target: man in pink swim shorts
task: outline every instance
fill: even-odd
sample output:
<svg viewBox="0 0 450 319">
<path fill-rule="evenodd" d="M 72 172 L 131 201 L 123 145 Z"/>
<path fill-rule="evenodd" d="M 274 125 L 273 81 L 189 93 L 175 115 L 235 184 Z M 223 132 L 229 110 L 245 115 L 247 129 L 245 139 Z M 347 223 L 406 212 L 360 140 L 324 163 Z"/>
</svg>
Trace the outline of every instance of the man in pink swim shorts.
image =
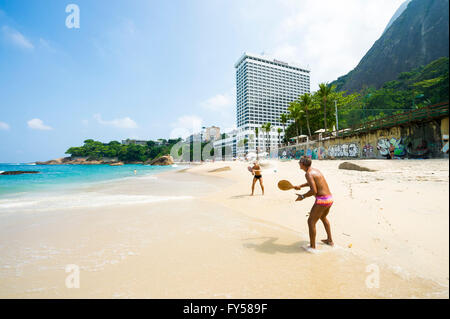
<svg viewBox="0 0 450 319">
<path fill-rule="evenodd" d="M 299 190 L 303 187 L 309 187 L 310 189 L 306 194 L 297 194 L 298 196 L 296 201 L 300 201 L 307 197 L 313 196 L 313 194 L 316 198 L 315 202 L 311 210 L 308 220 L 310 243 L 310 248 L 315 249 L 316 224 L 319 219 L 321 220 L 325 228 L 327 235 L 327 239 L 322 240 L 325 244 L 333 246 L 333 243 L 330 226 L 327 216 L 333 203 L 333 198 L 325 178 L 319 170 L 311 167 L 312 162 L 309 157 L 304 156 L 299 160 L 300 169 L 304 170 L 307 183 L 293 187 L 297 190 Z"/>
</svg>

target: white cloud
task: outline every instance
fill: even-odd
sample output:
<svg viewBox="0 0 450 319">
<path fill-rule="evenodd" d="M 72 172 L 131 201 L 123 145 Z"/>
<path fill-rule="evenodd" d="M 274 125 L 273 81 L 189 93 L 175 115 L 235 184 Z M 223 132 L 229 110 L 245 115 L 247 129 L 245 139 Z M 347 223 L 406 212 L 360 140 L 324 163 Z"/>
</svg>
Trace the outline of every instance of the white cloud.
<svg viewBox="0 0 450 319">
<path fill-rule="evenodd" d="M 133 20 L 127 19 L 121 19 L 115 26 L 114 28 L 110 29 L 100 36 L 95 37 L 90 40 L 96 52 L 101 58 L 112 57 L 119 57 L 123 58 L 124 56 L 129 54 L 133 57 L 140 56 L 144 50 L 140 47 L 146 41 L 142 41 L 147 38 L 142 33 L 136 25 Z M 128 64 L 130 61 L 126 60 Z"/>
<path fill-rule="evenodd" d="M 200 105 L 205 111 L 209 111 L 215 120 L 214 124 L 219 126 L 224 127 L 232 126 L 235 121 L 236 92 L 236 88 L 234 87 L 225 92 L 217 94 L 200 103 Z"/>
<path fill-rule="evenodd" d="M 51 53 L 56 53 L 57 51 L 53 45 L 52 46 L 51 42 L 43 38 L 41 38 L 40 37 L 39 42 L 40 47 L 46 50 Z"/>
<path fill-rule="evenodd" d="M 175 122 L 171 124 L 172 129 L 170 134 L 170 138 L 176 138 L 180 137 L 185 138 L 192 134 L 201 132 L 203 121 L 203 119 L 195 115 L 186 115 L 178 118 Z"/>
<path fill-rule="evenodd" d="M 224 127 L 226 128 L 221 128 L 221 133 L 228 133 L 232 131 L 237 129 L 237 127 L 235 123 L 234 125 L 228 126 Z"/>
<path fill-rule="evenodd" d="M 27 123 L 29 128 L 37 130 L 52 130 L 52 127 L 45 125 L 43 121 L 40 119 L 34 118 L 36 119 L 29 120 Z"/>
<path fill-rule="evenodd" d="M 2 29 L 4 36 L 15 45 L 21 48 L 30 50 L 34 49 L 34 45 L 31 42 L 31 41 L 26 38 L 23 34 L 16 30 L 12 28 L 7 26 L 3 26 Z"/>
<path fill-rule="evenodd" d="M 10 127 L 7 123 L 3 122 L 0 121 L 0 130 L 9 130 L 10 128 Z"/>
<path fill-rule="evenodd" d="M 229 112 L 229 110 L 232 110 L 236 100 L 235 88 L 231 89 L 227 92 L 222 94 L 218 94 L 200 103 L 201 107 L 207 110 L 224 113 Z"/>
<path fill-rule="evenodd" d="M 120 119 L 115 119 L 108 121 L 103 120 L 100 114 L 96 114 L 93 116 L 95 120 L 96 119 L 99 124 L 118 128 L 131 129 L 138 128 L 138 126 L 136 122 L 129 117 L 119 118 Z"/>
</svg>

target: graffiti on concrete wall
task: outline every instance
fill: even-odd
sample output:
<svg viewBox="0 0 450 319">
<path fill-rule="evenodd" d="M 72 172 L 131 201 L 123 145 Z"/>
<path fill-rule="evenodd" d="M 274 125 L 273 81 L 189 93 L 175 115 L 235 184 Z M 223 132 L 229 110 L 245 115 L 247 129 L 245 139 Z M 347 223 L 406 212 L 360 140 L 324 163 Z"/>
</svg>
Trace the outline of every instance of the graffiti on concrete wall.
<svg viewBox="0 0 450 319">
<path fill-rule="evenodd" d="M 390 139 L 383 138 L 379 139 L 377 144 L 377 148 L 381 156 L 388 156 L 391 145 L 394 146 L 394 156 L 400 157 L 404 157 L 406 154 L 406 149 L 403 143 L 402 144 L 402 139 L 391 138 L 392 139 Z"/>
<path fill-rule="evenodd" d="M 326 158 L 326 154 L 325 149 L 324 147 L 319 147 L 312 150 L 312 159 L 324 159 Z"/>
<path fill-rule="evenodd" d="M 349 143 L 351 144 L 344 144 L 334 145 L 328 148 L 328 155 L 332 157 L 358 157 L 359 155 L 359 149 L 358 145 L 354 143 Z"/>
<path fill-rule="evenodd" d="M 442 147 L 441 151 L 444 153 L 448 154 L 449 152 L 449 135 L 443 135 L 442 140 L 443 147 Z"/>
<path fill-rule="evenodd" d="M 281 152 L 281 157 L 284 158 L 294 159 L 298 159 L 301 157 L 306 155 L 312 159 L 322 159 L 326 158 L 326 151 L 324 147 L 312 148 L 300 148 L 292 147 Z"/>
<path fill-rule="evenodd" d="M 363 146 L 362 153 L 362 157 L 366 158 L 370 158 L 375 157 L 374 151 L 374 147 L 369 143 Z"/>
<path fill-rule="evenodd" d="M 323 147 L 319 147 L 318 150 L 318 155 L 319 159 L 325 158 L 327 157 L 325 148 Z"/>
<path fill-rule="evenodd" d="M 284 152 L 283 150 L 282 157 L 285 158 L 290 158 L 288 159 L 296 158 L 297 154 L 296 155 L 297 151 L 295 147 L 293 147 L 288 149 L 287 148 Z"/>
<path fill-rule="evenodd" d="M 423 138 L 412 138 L 408 137 L 405 141 L 404 143 L 406 146 L 406 150 L 410 158 L 418 158 L 427 157 L 430 152 L 430 147 L 432 148 L 435 146 L 429 143 Z"/>
<path fill-rule="evenodd" d="M 399 158 L 416 158 L 447 157 L 449 150 L 448 118 L 446 122 L 441 120 L 441 125 L 437 125 L 435 121 L 427 123 L 420 123 L 412 125 L 392 128 L 388 130 L 384 129 L 368 134 L 363 134 L 350 138 L 324 139 L 320 141 L 287 146 L 282 148 L 283 158 L 297 159 L 305 155 L 313 159 L 336 158 L 356 158 L 360 157 L 364 159 L 385 157 L 390 158 L 390 151 L 394 153 L 394 157 Z"/>
</svg>

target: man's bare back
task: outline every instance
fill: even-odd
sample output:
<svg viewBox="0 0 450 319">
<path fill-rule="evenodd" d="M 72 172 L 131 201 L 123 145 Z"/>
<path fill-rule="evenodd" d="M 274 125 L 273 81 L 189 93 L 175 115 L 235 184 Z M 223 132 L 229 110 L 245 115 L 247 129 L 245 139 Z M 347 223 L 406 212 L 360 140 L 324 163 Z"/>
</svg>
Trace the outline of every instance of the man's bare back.
<svg viewBox="0 0 450 319">
<path fill-rule="evenodd" d="M 322 240 L 322 242 L 328 245 L 334 245 L 331 234 L 331 228 L 327 216 L 333 203 L 333 199 L 327 183 L 322 173 L 317 169 L 311 167 L 311 159 L 307 157 L 302 157 L 299 163 L 300 167 L 305 173 L 307 183 L 293 187 L 298 190 L 304 187 L 309 187 L 310 189 L 306 194 L 297 194 L 298 196 L 296 201 L 300 201 L 310 196 L 315 196 L 316 198 L 315 202 L 312 208 L 308 219 L 308 223 L 310 239 L 310 248 L 315 249 L 316 224 L 319 219 L 323 222 L 327 235 L 327 239 Z"/>
<path fill-rule="evenodd" d="M 308 182 L 312 179 L 314 180 L 314 183 L 307 183 L 309 184 L 309 186 L 315 185 L 316 187 L 316 192 L 315 196 L 324 196 L 331 195 L 328 185 L 323 175 L 318 169 L 310 167 L 308 171 L 305 174 L 305 178 L 306 178 Z"/>
</svg>

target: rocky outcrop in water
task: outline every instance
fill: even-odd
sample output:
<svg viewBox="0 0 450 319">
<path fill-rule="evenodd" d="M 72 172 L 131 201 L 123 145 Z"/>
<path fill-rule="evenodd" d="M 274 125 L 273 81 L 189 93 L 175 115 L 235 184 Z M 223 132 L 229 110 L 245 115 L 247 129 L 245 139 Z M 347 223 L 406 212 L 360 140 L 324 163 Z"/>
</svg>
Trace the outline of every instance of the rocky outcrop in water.
<svg viewBox="0 0 450 319">
<path fill-rule="evenodd" d="M 70 161 L 72 159 L 69 157 L 63 157 L 65 158 L 60 158 L 52 160 L 42 162 L 38 161 L 34 164 L 39 165 L 57 165 L 64 164 Z"/>
<path fill-rule="evenodd" d="M 121 166 L 125 164 L 122 162 L 116 162 L 118 163 L 112 163 L 108 165 L 110 166 Z"/>
<path fill-rule="evenodd" d="M 36 174 L 41 172 L 38 171 L 3 171 L 5 172 L 1 172 L 0 175 L 13 175 L 30 174 Z"/>
<path fill-rule="evenodd" d="M 39 165 L 71 165 L 69 164 L 76 165 L 90 165 L 107 164 L 120 163 L 116 161 L 106 160 L 108 161 L 102 160 L 89 160 L 85 158 L 79 158 L 63 157 L 65 158 L 60 158 L 52 160 L 41 162 L 39 161 L 34 164 Z"/>
<path fill-rule="evenodd" d="M 121 166 L 125 164 L 132 164 L 163 165 L 170 165 L 174 164 L 173 158 L 169 155 L 165 155 L 160 157 L 156 159 L 146 161 L 145 163 L 141 161 L 131 161 L 123 162 L 116 159 L 109 159 L 91 160 L 86 158 L 80 157 L 75 158 L 69 157 L 64 157 L 42 162 L 40 161 L 34 163 L 37 165 L 93 165 L 106 164 L 112 166 Z"/>
</svg>

